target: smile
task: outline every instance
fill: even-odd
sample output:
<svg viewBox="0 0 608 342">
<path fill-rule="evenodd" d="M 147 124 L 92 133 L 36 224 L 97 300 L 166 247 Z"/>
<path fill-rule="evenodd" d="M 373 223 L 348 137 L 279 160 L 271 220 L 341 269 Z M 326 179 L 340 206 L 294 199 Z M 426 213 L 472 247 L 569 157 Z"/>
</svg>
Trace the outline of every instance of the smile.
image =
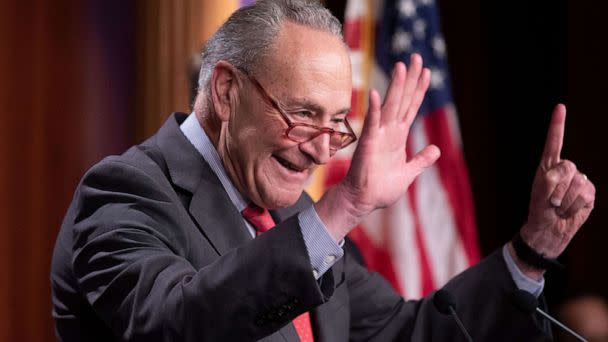
<svg viewBox="0 0 608 342">
<path fill-rule="evenodd" d="M 290 162 L 282 158 L 275 155 L 272 156 L 284 167 L 290 170 L 291 171 L 298 172 L 302 172 L 306 170 L 306 168 L 302 168 L 297 166 Z"/>
</svg>

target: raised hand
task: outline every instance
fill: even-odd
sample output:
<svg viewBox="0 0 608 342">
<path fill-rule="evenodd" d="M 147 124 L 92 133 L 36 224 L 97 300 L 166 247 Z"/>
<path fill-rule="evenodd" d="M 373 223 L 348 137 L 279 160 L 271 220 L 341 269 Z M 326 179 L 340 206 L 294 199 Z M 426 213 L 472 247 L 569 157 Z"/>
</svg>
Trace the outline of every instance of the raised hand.
<svg viewBox="0 0 608 342">
<path fill-rule="evenodd" d="M 409 186 L 419 174 L 434 163 L 440 155 L 439 149 L 433 145 L 428 146 L 409 159 L 406 153 L 406 143 L 411 125 L 418 111 L 430 82 L 430 70 L 422 67 L 421 55 L 413 54 L 411 60 L 409 69 L 401 62 L 396 63 L 384 103 L 380 105 L 380 96 L 376 90 L 370 91 L 369 108 L 358 144 L 349 170 L 344 180 L 326 193 L 316 206 L 318 213 L 334 237 L 338 240 L 357 224 L 363 218 L 376 209 L 389 206 L 405 193 Z"/>
<path fill-rule="evenodd" d="M 566 110 L 564 105 L 558 104 L 554 110 L 540 164 L 537 170 L 532 188 L 528 219 L 521 231 L 522 239 L 539 253 L 550 258 L 554 258 L 561 254 L 581 226 L 587 219 L 594 206 L 595 194 L 595 186 L 584 174 L 579 171 L 574 163 L 560 158 L 564 134 Z"/>
</svg>

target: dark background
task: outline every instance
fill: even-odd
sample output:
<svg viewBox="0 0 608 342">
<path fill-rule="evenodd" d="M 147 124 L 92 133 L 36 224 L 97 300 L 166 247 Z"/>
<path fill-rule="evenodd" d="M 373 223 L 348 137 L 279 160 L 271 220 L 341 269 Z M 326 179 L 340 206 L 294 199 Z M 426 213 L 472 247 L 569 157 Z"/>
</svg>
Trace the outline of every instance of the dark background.
<svg viewBox="0 0 608 342">
<path fill-rule="evenodd" d="M 607 143 L 606 116 L 606 81 L 608 77 L 608 54 L 602 46 L 607 43 L 604 12 L 598 4 L 562 0 L 550 1 L 457 1 L 441 0 L 439 4 L 451 71 L 454 99 L 459 114 L 465 155 L 473 188 L 480 243 L 484 255 L 488 254 L 513 236 L 526 218 L 532 180 L 541 155 L 552 110 L 557 102 L 565 103 L 568 110 L 566 130 L 562 158 L 571 160 L 596 184 L 597 196 L 594 212 L 560 259 L 567 267 L 565 271 L 546 273 L 546 293 L 550 306 L 555 307 L 569 297 L 581 294 L 597 294 L 608 298 L 608 279 L 605 275 L 606 254 L 602 253 L 608 238 L 606 227 L 608 204 L 603 196 L 608 188 L 608 165 L 605 161 Z M 328 6 L 339 18 L 343 18 L 344 1 L 329 1 Z"/>
<path fill-rule="evenodd" d="M 602 252 L 608 238 L 606 228 L 608 203 L 603 195 L 608 189 L 608 168 L 605 162 L 606 134 L 605 98 L 601 94 L 608 75 L 606 64 L 608 54 L 601 46 L 607 32 L 602 26 L 603 12 L 599 6 L 587 7 L 585 2 L 555 1 L 462 2 L 441 1 L 445 33 L 454 84 L 455 101 L 460 114 L 466 158 L 469 166 L 476 206 L 481 247 L 485 255 L 511 237 L 526 218 L 531 184 L 541 154 L 552 109 L 557 102 L 566 103 L 568 110 L 566 130 L 562 157 L 573 161 L 596 184 L 597 194 L 595 210 L 561 258 L 567 269 L 563 272 L 548 272 L 546 292 L 549 303 L 555 306 L 571 295 L 593 293 L 608 297 L 608 280 L 605 275 L 606 256 Z"/>
</svg>

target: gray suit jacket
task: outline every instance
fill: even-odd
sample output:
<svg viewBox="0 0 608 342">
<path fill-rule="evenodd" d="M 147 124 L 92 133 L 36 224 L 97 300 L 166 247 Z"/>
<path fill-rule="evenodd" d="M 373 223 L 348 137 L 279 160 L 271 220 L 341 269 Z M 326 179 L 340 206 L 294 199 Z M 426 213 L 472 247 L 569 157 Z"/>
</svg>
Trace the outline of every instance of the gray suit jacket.
<svg viewBox="0 0 608 342">
<path fill-rule="evenodd" d="M 452 319 L 437 313 L 429 299 L 406 302 L 380 276 L 370 273 L 347 253 L 318 282 L 314 279 L 296 214 L 312 202 L 304 193 L 294 206 L 271 212 L 278 226 L 254 240 L 250 237 L 240 215 L 231 203 L 220 182 L 200 155 L 178 129 L 186 115 L 177 113 L 170 117 L 156 135 L 120 156 L 108 157 L 90 169 L 79 184 L 58 236 L 53 257 L 51 278 L 53 297 L 53 310 L 58 338 L 63 341 L 109 341 L 114 340 L 147 341 L 298 341 L 291 320 L 303 312 L 310 310 L 316 341 L 412 340 L 417 341 L 462 340 L 462 336 Z M 509 301 L 508 295 L 515 286 L 499 253 L 494 253 L 478 265 L 455 278 L 446 287 L 456 295 L 460 315 L 476 341 L 488 341 L 542 339 L 544 335 L 534 319 L 516 311 Z"/>
</svg>

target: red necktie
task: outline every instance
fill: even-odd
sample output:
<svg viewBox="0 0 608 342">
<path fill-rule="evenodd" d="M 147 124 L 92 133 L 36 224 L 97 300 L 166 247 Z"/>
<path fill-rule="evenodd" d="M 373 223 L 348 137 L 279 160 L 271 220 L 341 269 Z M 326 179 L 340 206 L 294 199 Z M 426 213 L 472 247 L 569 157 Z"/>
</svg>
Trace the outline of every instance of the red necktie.
<svg viewBox="0 0 608 342">
<path fill-rule="evenodd" d="M 259 235 L 267 231 L 275 226 L 275 224 L 268 210 L 264 208 L 261 208 L 252 203 L 242 211 L 242 216 L 256 229 L 257 235 Z M 297 334 L 302 342 L 314 342 L 314 338 L 311 326 L 309 313 L 305 312 L 293 320 L 293 321 Z"/>
</svg>

